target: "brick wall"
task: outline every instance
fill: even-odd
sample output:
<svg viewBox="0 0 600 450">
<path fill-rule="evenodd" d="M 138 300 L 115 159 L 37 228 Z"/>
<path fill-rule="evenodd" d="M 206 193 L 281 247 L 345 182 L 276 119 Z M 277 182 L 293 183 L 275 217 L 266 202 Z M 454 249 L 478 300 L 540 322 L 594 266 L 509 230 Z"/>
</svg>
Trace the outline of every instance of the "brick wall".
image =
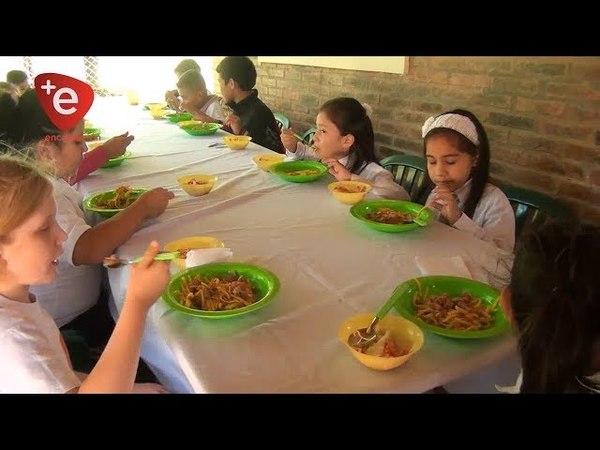
<svg viewBox="0 0 600 450">
<path fill-rule="evenodd" d="M 400 151 L 422 155 L 421 126 L 428 117 L 455 108 L 470 109 L 482 121 L 489 135 L 492 155 L 492 176 L 495 180 L 534 189 L 559 198 L 570 206 L 587 222 L 600 223 L 600 57 L 410 57 L 407 75 L 401 75 L 289 65 L 271 64 L 257 65 L 259 96 L 276 112 L 282 112 L 290 118 L 294 130 L 303 131 L 313 126 L 318 108 L 324 101 L 337 96 L 352 96 L 372 106 L 377 152 L 380 157 Z"/>
</svg>

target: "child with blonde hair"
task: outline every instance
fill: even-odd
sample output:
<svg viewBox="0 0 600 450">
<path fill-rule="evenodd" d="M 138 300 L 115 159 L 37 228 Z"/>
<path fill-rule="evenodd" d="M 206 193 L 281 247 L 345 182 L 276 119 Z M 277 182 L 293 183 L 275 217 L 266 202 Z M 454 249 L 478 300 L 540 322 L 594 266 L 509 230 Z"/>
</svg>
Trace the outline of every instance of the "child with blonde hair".
<svg viewBox="0 0 600 450">
<path fill-rule="evenodd" d="M 134 385 L 146 313 L 168 284 L 169 273 L 168 264 L 152 260 L 160 248 L 155 241 L 150 244 L 141 263 L 132 268 L 128 290 L 120 318 L 102 356 L 89 375 L 83 376 L 73 371 L 67 351 L 58 328 L 30 290 L 30 286 L 49 283 L 56 277 L 58 259 L 62 252 L 62 244 L 67 236 L 55 219 L 56 210 L 51 183 L 42 172 L 23 160 L 0 155 L 0 209 L 5 212 L 0 216 L 0 337 L 0 393 L 94 393 L 165 392 L 164 388 L 156 384 Z"/>
<path fill-rule="evenodd" d="M 291 129 L 284 129 L 281 133 L 281 139 L 288 157 L 295 160 L 320 160 L 329 167 L 329 172 L 339 181 L 351 180 L 364 181 L 372 185 L 372 195 L 390 199 L 409 200 L 410 196 L 403 187 L 396 183 L 392 173 L 380 166 L 376 161 L 374 146 L 374 133 L 367 109 L 358 100 L 348 97 L 339 97 L 328 101 L 322 105 L 316 119 L 316 129 L 313 145 L 309 147 L 299 142 Z"/>
<path fill-rule="evenodd" d="M 512 252 L 515 241 L 515 220 L 513 210 L 505 194 L 497 187 L 488 182 L 489 176 L 490 152 L 487 135 L 482 125 L 472 112 L 457 109 L 428 119 L 423 126 L 422 133 L 424 140 L 424 155 L 427 161 L 427 175 L 435 186 L 425 204 L 438 213 L 440 220 L 455 228 L 469 233 L 482 240 L 490 242 L 505 251 Z"/>
</svg>

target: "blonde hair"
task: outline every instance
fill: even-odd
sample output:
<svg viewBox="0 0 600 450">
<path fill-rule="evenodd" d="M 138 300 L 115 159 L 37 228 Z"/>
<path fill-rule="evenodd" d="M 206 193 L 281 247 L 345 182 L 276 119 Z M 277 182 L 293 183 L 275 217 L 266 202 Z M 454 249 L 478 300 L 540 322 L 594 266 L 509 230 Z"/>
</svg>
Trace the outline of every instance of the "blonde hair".
<svg viewBox="0 0 600 450">
<path fill-rule="evenodd" d="M 16 156 L 6 155 L 0 155 L 0 212 L 0 242 L 7 242 L 9 234 L 24 222 L 40 207 L 43 202 L 52 192 L 52 185 L 42 170 L 31 160 Z"/>
</svg>

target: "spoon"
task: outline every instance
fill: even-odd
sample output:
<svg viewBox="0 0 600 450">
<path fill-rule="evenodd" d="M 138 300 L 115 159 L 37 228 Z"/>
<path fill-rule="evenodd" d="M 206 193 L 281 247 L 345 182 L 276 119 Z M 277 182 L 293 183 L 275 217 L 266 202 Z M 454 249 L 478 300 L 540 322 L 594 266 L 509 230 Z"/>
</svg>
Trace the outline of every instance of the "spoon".
<svg viewBox="0 0 600 450">
<path fill-rule="evenodd" d="M 367 347 L 376 340 L 377 336 L 375 329 L 375 327 L 380 320 L 385 317 L 402 293 L 406 288 L 406 284 L 404 283 L 396 287 L 396 288 L 390 297 L 386 302 L 379 310 L 368 327 L 359 329 L 354 332 L 349 336 L 347 341 L 350 346 L 354 348 L 363 348 Z M 405 288 L 401 291 L 399 290 L 400 286 Z"/>
<path fill-rule="evenodd" d="M 427 209 L 427 206 L 423 206 L 417 213 L 414 217 L 413 220 L 416 224 L 423 227 L 427 225 L 427 221 L 421 218 L 420 217 L 422 212 Z"/>
<path fill-rule="evenodd" d="M 132 260 L 123 259 L 119 258 L 115 255 L 110 255 L 112 256 L 105 257 L 103 263 L 104 267 L 111 268 L 117 268 L 121 267 L 125 265 L 138 263 L 142 261 L 143 257 L 139 257 Z M 159 252 L 154 258 L 154 260 L 159 261 L 169 261 L 178 258 L 182 257 L 180 250 L 175 252 Z"/>
</svg>

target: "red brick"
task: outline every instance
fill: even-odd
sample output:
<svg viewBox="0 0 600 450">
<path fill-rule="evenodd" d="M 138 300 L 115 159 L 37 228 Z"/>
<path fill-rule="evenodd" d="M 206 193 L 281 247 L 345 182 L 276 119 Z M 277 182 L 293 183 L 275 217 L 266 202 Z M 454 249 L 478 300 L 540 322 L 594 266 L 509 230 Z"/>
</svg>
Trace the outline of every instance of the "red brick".
<svg viewBox="0 0 600 450">
<path fill-rule="evenodd" d="M 531 95 L 537 92 L 537 88 L 538 82 L 535 80 L 513 77 L 494 77 L 489 91 L 496 93 L 505 93 L 511 95 Z"/>
<path fill-rule="evenodd" d="M 547 100 L 543 100 L 521 97 L 516 97 L 515 110 L 520 112 L 531 113 L 542 115 L 547 115 L 556 117 L 560 116 L 564 113 L 566 106 L 563 102 Z"/>
<path fill-rule="evenodd" d="M 582 62 L 575 62 L 570 65 L 570 69 L 569 74 L 577 78 L 582 79 L 580 78 L 599 79 L 600 77 L 600 57 L 590 57 L 588 58 L 582 58 L 578 61 Z"/>
<path fill-rule="evenodd" d="M 540 121 L 539 126 L 539 130 L 544 133 L 566 139 L 574 139 L 583 142 L 592 142 L 594 129 L 592 127 L 572 126 L 567 126 L 560 124 L 550 122 Z"/>
<path fill-rule="evenodd" d="M 600 186 L 600 169 L 595 169 L 590 172 L 590 173 L 588 177 L 589 182 L 593 185 L 598 186 Z"/>
<path fill-rule="evenodd" d="M 600 205 L 600 188 L 597 188 L 590 185 L 568 181 L 562 181 L 559 185 L 557 195 L 560 197 L 572 198 L 572 199 L 589 201 L 593 205 Z"/>
<path fill-rule="evenodd" d="M 465 74 L 458 73 L 454 73 L 450 75 L 448 82 L 449 85 L 453 85 L 475 87 L 482 88 L 490 86 L 491 82 L 491 78 L 485 75 Z"/>
<path fill-rule="evenodd" d="M 425 71 L 419 74 L 419 76 L 415 76 L 414 81 L 416 82 L 437 83 L 441 83 L 446 84 L 449 79 L 449 73 L 445 71 L 432 70 L 430 71 Z"/>
<path fill-rule="evenodd" d="M 549 76 L 564 75 L 567 70 L 567 64 L 536 62 L 534 57 L 530 59 L 534 61 L 524 62 L 517 62 L 514 66 L 514 71 L 515 75 L 526 76 Z"/>
<path fill-rule="evenodd" d="M 592 100 L 596 100 L 600 99 L 600 92 L 593 89 L 581 83 L 581 81 L 570 83 L 563 83 L 548 81 L 540 81 L 539 86 L 539 93 L 547 97 L 570 98 L 578 99 L 585 98 Z"/>
</svg>

